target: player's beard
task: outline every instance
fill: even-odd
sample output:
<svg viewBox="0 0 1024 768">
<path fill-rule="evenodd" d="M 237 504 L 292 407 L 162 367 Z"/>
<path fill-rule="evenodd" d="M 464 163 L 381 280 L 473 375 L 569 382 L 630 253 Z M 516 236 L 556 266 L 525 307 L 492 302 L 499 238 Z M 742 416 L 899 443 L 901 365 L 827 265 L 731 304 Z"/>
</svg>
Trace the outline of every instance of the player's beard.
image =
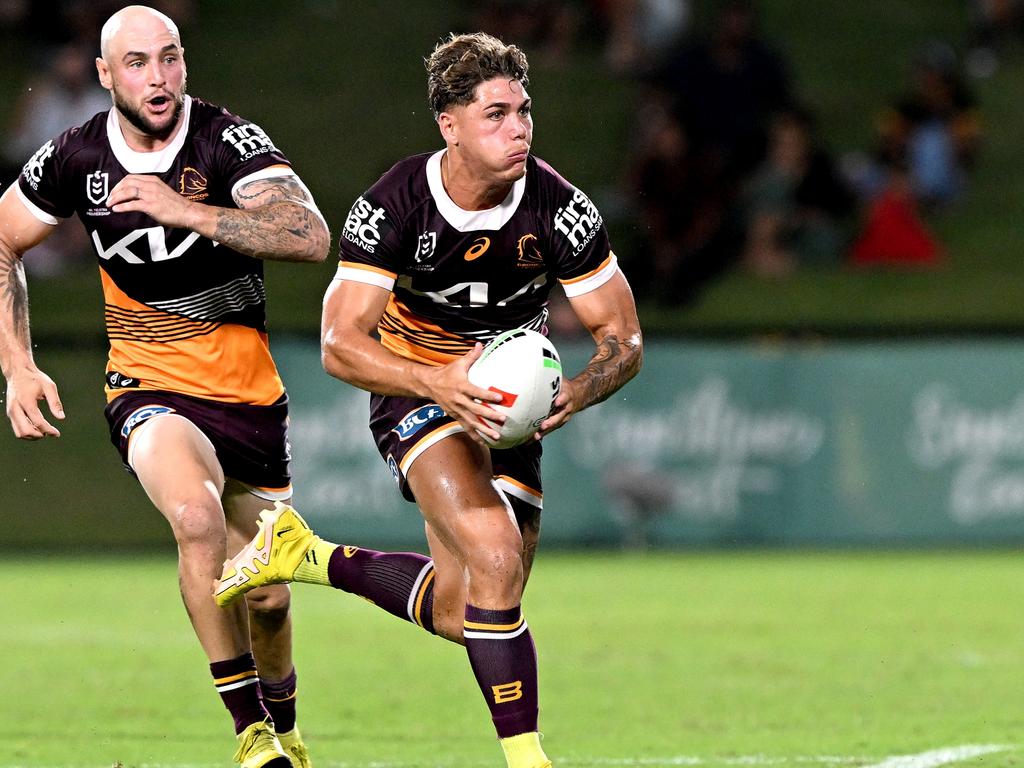
<svg viewBox="0 0 1024 768">
<path fill-rule="evenodd" d="M 136 109 L 121 97 L 118 93 L 114 90 L 114 105 L 123 117 L 134 127 L 146 135 L 159 141 L 163 141 L 170 137 L 177 126 L 182 114 L 184 103 L 184 88 L 174 96 L 174 106 L 171 120 L 163 128 L 157 128 L 143 115 L 141 108 Z"/>
</svg>

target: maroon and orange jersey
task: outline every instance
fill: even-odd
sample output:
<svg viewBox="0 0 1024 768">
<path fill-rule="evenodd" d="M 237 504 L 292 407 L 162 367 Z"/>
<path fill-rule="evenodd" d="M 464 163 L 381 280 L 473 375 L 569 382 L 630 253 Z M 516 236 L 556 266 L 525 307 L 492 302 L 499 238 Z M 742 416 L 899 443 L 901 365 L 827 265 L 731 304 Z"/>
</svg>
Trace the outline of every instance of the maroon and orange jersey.
<svg viewBox="0 0 1024 768">
<path fill-rule="evenodd" d="M 494 208 L 482 211 L 464 211 L 449 198 L 441 180 L 441 151 L 401 160 L 356 201 L 348 215 L 341 238 L 341 258 L 336 278 L 372 284 L 393 292 L 378 328 L 383 344 L 395 354 L 429 364 L 443 364 L 469 351 L 477 340 L 485 343 L 502 331 L 519 327 L 539 330 L 545 325 L 549 293 L 557 281 L 569 297 L 581 295 L 602 285 L 618 271 L 601 215 L 589 199 L 540 159 L 529 157 L 525 176 L 514 183 L 506 199 Z"/>
<path fill-rule="evenodd" d="M 284 389 L 268 347 L 265 323 L 265 296 L 262 260 L 243 255 L 189 230 L 164 227 L 143 212 L 114 213 L 104 205 L 109 192 L 126 174 L 153 174 L 191 201 L 234 208 L 233 191 L 247 181 L 293 174 L 287 161 L 262 129 L 214 105 L 186 96 L 179 132 L 167 147 L 157 152 L 135 152 L 126 143 L 113 108 L 45 143 L 23 168 L 16 190 L 34 216 L 51 225 L 76 213 L 85 226 L 99 262 L 110 350 L 106 373 L 107 400 L 132 389 L 166 390 L 220 401 L 267 405 L 279 399 Z"/>
</svg>

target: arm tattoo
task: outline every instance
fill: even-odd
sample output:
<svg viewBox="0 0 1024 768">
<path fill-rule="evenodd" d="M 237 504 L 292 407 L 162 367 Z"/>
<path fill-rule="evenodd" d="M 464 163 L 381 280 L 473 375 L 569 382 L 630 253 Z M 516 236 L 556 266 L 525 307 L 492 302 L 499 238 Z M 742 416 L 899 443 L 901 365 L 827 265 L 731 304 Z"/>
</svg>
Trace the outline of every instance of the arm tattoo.
<svg viewBox="0 0 1024 768">
<path fill-rule="evenodd" d="M 0 250 L 0 335 L 3 335 L 3 325 L 8 325 L 8 329 L 17 345 L 28 348 L 30 342 L 29 335 L 27 288 L 22 261 L 17 255 Z"/>
<path fill-rule="evenodd" d="M 642 348 L 639 336 L 627 338 L 623 343 L 613 334 L 609 334 L 598 343 L 596 352 L 582 373 L 573 380 L 581 394 L 581 409 L 605 400 L 636 375 L 642 365 Z"/>
<path fill-rule="evenodd" d="M 329 234 L 325 223 L 308 192 L 296 177 L 279 177 L 270 179 L 256 180 L 241 186 L 233 196 L 239 209 L 219 209 L 213 239 L 237 251 L 262 259 L 289 260 L 307 260 L 311 254 L 325 252 L 329 245 Z"/>
</svg>

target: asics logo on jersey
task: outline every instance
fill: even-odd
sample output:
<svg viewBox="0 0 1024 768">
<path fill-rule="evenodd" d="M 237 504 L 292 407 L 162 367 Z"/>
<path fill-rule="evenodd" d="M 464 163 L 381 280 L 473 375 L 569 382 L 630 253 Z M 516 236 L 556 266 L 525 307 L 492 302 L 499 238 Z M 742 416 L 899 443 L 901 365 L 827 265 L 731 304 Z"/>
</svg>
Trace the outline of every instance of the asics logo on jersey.
<svg viewBox="0 0 1024 768">
<path fill-rule="evenodd" d="M 375 249 L 386 233 L 385 227 L 387 223 L 386 215 L 383 207 L 375 207 L 372 203 L 361 196 L 354 203 L 344 224 L 343 237 L 370 253 L 374 253 Z"/>
<path fill-rule="evenodd" d="M 36 190 L 42 178 L 44 163 L 56 152 L 52 140 L 47 142 L 37 150 L 35 154 L 31 157 L 23 167 L 22 174 L 31 187 Z"/>
<path fill-rule="evenodd" d="M 278 151 L 269 136 L 257 125 L 250 123 L 243 125 L 233 126 L 224 130 L 221 135 L 221 140 L 229 144 L 235 148 L 244 160 L 260 154 Z"/>
<path fill-rule="evenodd" d="M 86 178 L 86 194 L 91 203 L 97 205 L 103 205 L 109 194 L 109 173 L 97 170 L 90 174 Z"/>
<path fill-rule="evenodd" d="M 201 237 L 197 232 L 191 232 L 172 250 L 168 252 L 164 227 L 158 226 L 133 230 L 108 248 L 103 246 L 97 230 L 91 233 L 93 243 L 98 257 L 103 260 L 109 260 L 116 256 L 123 258 L 128 264 L 143 264 L 147 261 L 138 256 L 130 247 L 139 239 L 146 238 L 149 249 L 151 262 L 160 262 L 180 257 Z M 214 246 L 218 245 L 217 241 L 212 241 Z"/>
<path fill-rule="evenodd" d="M 557 209 L 554 219 L 554 228 L 566 237 L 573 249 L 574 253 L 579 253 L 593 238 L 597 233 L 603 221 L 600 214 L 589 198 L 579 190 L 575 190 L 573 197 L 565 206 Z"/>
<path fill-rule="evenodd" d="M 465 252 L 464 257 L 465 261 L 472 261 L 480 257 L 489 249 L 491 242 L 490 238 L 486 237 L 479 237 L 474 242 L 472 246 Z"/>
</svg>

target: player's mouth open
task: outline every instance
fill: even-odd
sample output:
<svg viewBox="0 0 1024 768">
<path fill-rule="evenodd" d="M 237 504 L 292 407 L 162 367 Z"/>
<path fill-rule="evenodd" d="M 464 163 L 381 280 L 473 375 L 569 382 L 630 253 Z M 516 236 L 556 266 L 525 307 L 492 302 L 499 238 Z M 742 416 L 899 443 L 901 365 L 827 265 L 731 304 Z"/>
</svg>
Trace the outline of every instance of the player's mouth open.
<svg viewBox="0 0 1024 768">
<path fill-rule="evenodd" d="M 153 111 L 159 113 L 165 111 L 171 101 L 167 96 L 160 95 L 162 96 L 157 96 L 151 99 L 147 102 L 147 106 Z"/>
</svg>

